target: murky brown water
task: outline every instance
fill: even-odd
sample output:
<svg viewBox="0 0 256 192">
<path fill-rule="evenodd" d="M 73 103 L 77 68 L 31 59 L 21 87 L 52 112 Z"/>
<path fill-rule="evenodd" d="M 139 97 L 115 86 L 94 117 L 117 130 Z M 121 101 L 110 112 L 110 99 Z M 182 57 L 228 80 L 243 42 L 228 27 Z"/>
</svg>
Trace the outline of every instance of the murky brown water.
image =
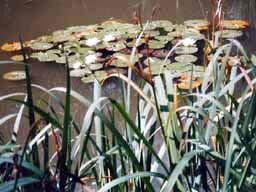
<svg viewBox="0 0 256 192">
<path fill-rule="evenodd" d="M 11 0 L 0 0 L 0 44 L 9 41 L 17 41 L 20 33 L 24 40 L 29 40 L 37 37 L 69 26 L 98 23 L 112 17 L 130 22 L 136 4 L 141 1 L 135 0 L 126 1 L 122 0 L 36 0 L 21 0 L 17 1 Z M 155 19 L 167 19 L 179 23 L 187 19 L 198 18 L 203 18 L 205 13 L 209 12 L 208 0 L 159 0 L 160 10 L 156 15 Z M 59 64 L 34 62 L 31 64 L 32 72 L 32 79 L 33 83 L 42 85 L 47 88 L 59 86 L 65 86 L 64 66 Z M 0 95 L 24 90 L 24 82 L 9 82 L 2 79 L 2 75 L 6 72 L 20 69 L 16 66 L 5 65 L 0 67 Z M 82 94 L 91 98 L 92 94 L 92 86 L 83 84 L 80 80 L 72 78 L 72 88 Z M 150 17 L 157 0 L 141 0 L 144 6 L 142 14 L 145 20 Z M 18 106 L 9 102 L 0 102 L 0 117 L 16 111 Z M 118 86 L 114 82 L 110 82 L 105 90 L 106 94 L 117 93 Z M 1 128 L 1 132 L 7 133 L 6 138 L 10 133 L 13 125 L 8 123 Z M 0 53 L 0 60 L 7 59 L 11 54 Z M 252 47 L 253 43 L 249 43 L 248 47 Z M 35 95 L 40 96 L 39 92 Z"/>
</svg>

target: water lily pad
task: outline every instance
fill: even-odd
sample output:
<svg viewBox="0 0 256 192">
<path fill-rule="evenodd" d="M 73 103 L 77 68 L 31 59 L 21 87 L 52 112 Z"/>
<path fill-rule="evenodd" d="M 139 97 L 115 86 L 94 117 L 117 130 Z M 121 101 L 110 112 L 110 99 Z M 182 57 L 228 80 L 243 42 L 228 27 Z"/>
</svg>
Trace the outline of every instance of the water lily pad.
<svg viewBox="0 0 256 192">
<path fill-rule="evenodd" d="M 75 36 L 71 34 L 71 32 L 63 30 L 58 30 L 60 31 L 56 31 L 52 33 L 52 41 L 55 43 L 59 43 L 68 41 L 72 41 L 76 40 L 76 37 Z"/>
<path fill-rule="evenodd" d="M 145 31 L 144 37 L 145 36 L 152 37 L 156 37 L 160 35 L 160 32 L 158 31 Z"/>
<path fill-rule="evenodd" d="M 177 61 L 183 63 L 193 63 L 197 61 L 197 57 L 193 55 L 178 55 L 180 56 L 176 56 L 175 59 Z"/>
<path fill-rule="evenodd" d="M 39 50 L 47 50 L 53 47 L 54 45 L 50 43 L 44 42 L 38 42 L 40 41 L 31 43 L 31 46 L 30 47 L 34 50 L 38 51 Z"/>
<path fill-rule="evenodd" d="M 150 30 L 153 30 L 157 28 L 164 28 L 168 27 L 173 26 L 173 23 L 167 20 L 157 20 L 150 22 L 148 26 L 149 31 Z"/>
<path fill-rule="evenodd" d="M 165 47 L 166 42 L 163 42 L 155 40 L 149 40 L 148 45 L 150 49 L 161 49 Z"/>
<path fill-rule="evenodd" d="M 103 68 L 103 64 L 101 63 L 94 63 L 92 64 L 88 64 L 87 67 L 91 70 L 93 71 L 102 69 Z"/>
<path fill-rule="evenodd" d="M 167 65 L 167 69 L 173 73 L 175 74 L 176 73 L 184 73 L 190 71 L 192 67 L 192 63 L 186 63 L 178 62 L 174 62 L 172 63 Z"/>
<path fill-rule="evenodd" d="M 26 79 L 26 76 L 25 71 L 14 71 L 6 73 L 3 75 L 3 77 L 6 81 L 7 80 L 15 81 L 22 80 Z"/>
<path fill-rule="evenodd" d="M 11 57 L 11 60 L 16 61 L 20 61 L 18 62 L 23 61 L 24 61 L 24 59 L 23 55 L 15 55 Z M 26 59 L 29 59 L 29 57 L 30 56 L 26 55 Z"/>
<path fill-rule="evenodd" d="M 224 20 L 223 23 L 223 28 L 226 29 L 243 29 L 249 27 L 249 23 L 247 21 L 243 20 Z"/>
<path fill-rule="evenodd" d="M 106 49 L 109 51 L 116 51 L 114 52 L 119 51 L 126 48 L 126 46 L 124 42 L 120 41 L 119 42 L 109 43 L 107 45 Z"/>
<path fill-rule="evenodd" d="M 135 46 L 136 40 L 132 40 L 134 41 L 131 41 L 127 43 L 126 42 L 127 47 L 132 48 Z M 144 44 L 144 39 L 140 39 L 138 42 L 137 47 L 142 46 L 140 45 Z"/>
<path fill-rule="evenodd" d="M 33 41 L 38 42 L 43 42 L 48 43 L 52 42 L 52 36 L 50 35 L 45 35 L 37 37 L 34 41 L 33 39 L 31 43 L 33 43 Z"/>
<path fill-rule="evenodd" d="M 106 78 L 108 74 L 107 73 L 106 71 L 97 71 L 93 74 L 87 75 L 82 78 L 81 80 L 85 83 L 90 83 L 94 82 L 95 78 L 99 81 L 101 81 Z"/>
<path fill-rule="evenodd" d="M 155 75 L 159 75 L 160 73 L 160 70 L 162 70 L 161 72 L 164 72 L 162 71 L 166 70 L 167 65 L 152 65 L 149 69 L 149 67 L 146 67 L 144 70 L 145 73 Z M 162 66 L 162 69 L 161 68 Z"/>
<path fill-rule="evenodd" d="M 233 39 L 241 37 L 243 34 L 243 32 L 238 30 L 223 30 L 222 33 L 222 38 L 229 39 L 227 38 Z M 216 33 L 220 33 L 222 32 L 218 32 Z"/>
<path fill-rule="evenodd" d="M 184 30 L 181 34 L 181 35 L 183 39 L 188 38 L 193 38 L 195 40 L 200 40 L 205 38 L 204 34 L 200 33 L 198 30 L 194 29 L 188 29 Z"/>
<path fill-rule="evenodd" d="M 148 66 L 149 62 L 151 66 L 155 66 L 153 65 L 159 66 L 163 64 L 164 60 L 165 59 L 162 59 L 154 57 L 151 57 L 147 58 L 143 61 L 144 65 Z M 168 58 L 165 64 L 166 65 L 170 64 L 171 63 L 169 59 Z"/>
<path fill-rule="evenodd" d="M 1 50 L 4 51 L 8 52 L 17 51 L 21 50 L 21 44 L 18 42 L 14 42 L 10 43 L 6 43 L 1 46 Z"/>
<path fill-rule="evenodd" d="M 180 31 L 171 31 L 173 32 L 169 32 L 167 35 L 171 38 L 181 37 L 182 36 L 182 32 Z"/>
<path fill-rule="evenodd" d="M 41 62 L 49 62 L 54 61 L 59 58 L 59 56 L 53 53 L 47 54 L 49 53 L 41 52 L 35 52 L 37 53 L 33 53 L 29 56 L 32 58 L 35 58 L 39 60 Z"/>
<path fill-rule="evenodd" d="M 165 35 L 167 36 L 158 36 L 154 37 L 155 39 L 163 43 L 166 43 L 173 40 L 174 38 L 175 37 L 171 36 Z"/>
<path fill-rule="evenodd" d="M 98 62 L 100 58 L 99 58 L 101 55 L 101 53 L 96 53 L 98 52 L 90 54 L 89 55 L 85 55 L 84 59 L 84 63 L 87 64 L 98 63 Z"/>
<path fill-rule="evenodd" d="M 200 30 L 207 30 L 209 25 L 209 22 L 207 20 L 199 19 L 195 19 L 191 20 L 188 20 L 183 23 L 186 25 L 186 26 L 194 28 Z"/>
<path fill-rule="evenodd" d="M 197 52 L 198 50 L 198 48 L 196 47 L 189 46 L 191 47 L 189 47 L 183 46 L 179 47 L 178 47 L 175 49 L 175 53 L 178 54 L 193 54 Z"/>
<path fill-rule="evenodd" d="M 70 71 L 70 76 L 73 77 L 82 77 L 86 75 L 88 75 L 92 73 L 90 70 L 86 69 L 74 69 Z"/>
<path fill-rule="evenodd" d="M 80 59 L 80 55 L 79 54 L 75 54 L 73 55 L 67 56 L 68 62 L 70 63 L 74 61 L 76 61 Z M 56 58 L 55 61 L 56 63 L 65 64 L 66 64 L 66 56 L 64 55 L 61 56 Z"/>
<path fill-rule="evenodd" d="M 61 54 L 61 50 L 57 49 L 50 49 L 45 52 L 48 54 Z"/>
</svg>

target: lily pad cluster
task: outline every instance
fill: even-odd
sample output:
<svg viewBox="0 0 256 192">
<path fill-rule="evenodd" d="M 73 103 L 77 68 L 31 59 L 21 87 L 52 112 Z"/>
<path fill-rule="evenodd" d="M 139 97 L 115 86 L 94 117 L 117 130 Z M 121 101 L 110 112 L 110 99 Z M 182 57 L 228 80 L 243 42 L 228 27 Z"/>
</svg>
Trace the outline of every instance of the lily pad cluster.
<svg viewBox="0 0 256 192">
<path fill-rule="evenodd" d="M 160 66 L 166 56 L 169 56 L 164 65 L 164 70 L 172 70 L 175 72 L 182 71 L 187 63 L 193 65 L 198 61 L 198 56 L 202 50 L 197 43 L 205 38 L 206 31 L 210 24 L 205 20 L 198 19 L 185 21 L 183 25 L 174 24 L 167 20 L 158 20 L 143 24 L 144 29 L 139 25 L 128 23 L 123 23 L 112 20 L 100 24 L 75 26 L 53 32 L 50 34 L 41 36 L 33 40 L 24 42 L 23 46 L 28 54 L 27 59 L 36 59 L 42 62 L 54 62 L 62 64 L 68 63 L 71 70 L 71 76 L 81 78 L 83 82 L 92 82 L 96 77 L 99 81 L 106 76 L 114 69 L 124 69 L 130 67 L 125 60 L 129 61 L 132 50 L 136 45 L 136 54 L 131 67 L 143 66 L 145 72 L 150 72 L 154 75 L 159 74 L 162 70 Z M 223 37 L 230 37 L 230 31 L 232 31 L 232 36 L 235 37 L 241 35 L 235 26 L 239 25 L 233 21 L 224 23 L 227 29 L 223 31 Z M 3 44 L 0 48 L 4 51 L 20 51 L 22 46 L 17 42 Z M 184 43 L 176 48 L 172 55 L 168 55 L 169 50 L 178 42 L 184 39 L 190 39 L 189 43 Z M 14 55 L 11 59 L 22 62 L 23 58 L 21 55 Z M 242 27 L 247 26 L 243 22 Z M 126 58 L 120 60 L 120 56 Z M 142 38 L 138 39 L 139 35 Z"/>
</svg>

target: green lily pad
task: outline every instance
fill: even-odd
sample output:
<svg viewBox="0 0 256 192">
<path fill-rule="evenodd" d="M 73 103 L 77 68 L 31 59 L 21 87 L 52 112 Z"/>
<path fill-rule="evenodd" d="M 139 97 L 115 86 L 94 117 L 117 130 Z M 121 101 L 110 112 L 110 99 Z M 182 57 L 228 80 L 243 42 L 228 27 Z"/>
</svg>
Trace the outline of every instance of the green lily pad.
<svg viewBox="0 0 256 192">
<path fill-rule="evenodd" d="M 191 47 L 182 46 L 181 47 L 177 47 L 175 50 L 175 53 L 178 54 L 193 54 L 197 52 L 198 50 L 198 48 L 197 47 L 189 46 Z"/>
<path fill-rule="evenodd" d="M 88 75 L 92 73 L 90 70 L 86 69 L 74 69 L 70 71 L 70 76 L 73 77 L 82 77 L 86 75 Z"/>
<path fill-rule="evenodd" d="M 152 37 L 156 37 L 160 35 L 160 32 L 158 31 L 145 31 L 144 37 L 145 36 Z"/>
<path fill-rule="evenodd" d="M 200 30 L 204 30 L 208 29 L 209 23 L 207 20 L 201 19 L 195 19 L 191 20 L 188 20 L 183 23 L 186 25 L 186 26 L 194 28 Z"/>
<path fill-rule="evenodd" d="M 68 33 L 82 32 L 88 29 L 88 26 L 84 25 L 80 25 L 82 26 L 72 26 L 67 28 L 66 31 L 70 32 Z"/>
<path fill-rule="evenodd" d="M 56 58 L 55 61 L 56 63 L 65 64 L 66 64 L 66 56 L 64 55 L 61 56 Z M 70 62 L 71 64 L 71 62 L 79 60 L 80 58 L 79 54 L 75 54 L 75 55 L 68 56 L 68 62 Z"/>
<path fill-rule="evenodd" d="M 165 35 L 167 36 L 158 36 L 154 37 L 155 39 L 163 43 L 166 43 L 173 40 L 174 38 L 175 37 L 171 36 Z"/>
<path fill-rule="evenodd" d="M 167 65 L 153 65 L 149 68 L 150 67 L 146 67 L 144 70 L 144 72 L 150 74 L 150 70 L 151 70 L 151 74 L 154 75 L 159 75 L 160 74 L 161 66 L 162 68 L 162 73 L 165 69 L 166 70 Z"/>
<path fill-rule="evenodd" d="M 24 59 L 23 55 L 15 55 L 11 57 L 11 60 L 16 61 L 20 61 L 18 62 L 24 61 Z M 26 59 L 29 59 L 29 57 L 30 56 L 26 55 Z"/>
<path fill-rule="evenodd" d="M 48 54 L 61 54 L 61 50 L 57 49 L 50 49 L 45 52 Z"/>
<path fill-rule="evenodd" d="M 120 41 L 115 43 L 108 43 L 106 49 L 109 51 L 116 51 L 114 52 L 119 51 L 126 48 L 126 46 L 124 42 Z"/>
<path fill-rule="evenodd" d="M 197 57 L 193 55 L 178 55 L 180 56 L 176 56 L 175 59 L 177 61 L 183 63 L 193 63 L 197 61 Z"/>
<path fill-rule="evenodd" d="M 144 65 L 148 66 L 148 64 L 149 62 L 151 66 L 155 66 L 154 65 L 158 66 L 159 64 L 159 66 L 163 64 L 164 60 L 165 59 L 162 59 L 154 57 L 151 57 L 147 58 L 143 61 Z M 166 65 L 167 65 L 171 63 L 169 59 L 168 59 L 165 64 Z"/>
<path fill-rule="evenodd" d="M 187 38 L 193 38 L 195 40 L 200 40 L 205 38 L 204 34 L 200 33 L 198 30 L 194 29 L 186 29 L 188 30 L 184 30 L 181 35 L 183 39 L 184 37 L 184 39 Z"/>
<path fill-rule="evenodd" d="M 243 34 L 243 32 L 238 30 L 223 30 L 222 32 L 222 36 L 221 34 L 222 38 L 226 39 L 230 39 L 228 38 L 233 39 L 238 38 L 242 36 Z M 215 32 L 217 33 L 221 33 L 221 32 Z"/>
<path fill-rule="evenodd" d="M 101 81 L 106 78 L 108 74 L 107 73 L 106 71 L 96 71 L 94 74 L 86 75 L 81 79 L 84 83 L 90 83 L 94 82 L 94 81 L 96 77 L 98 81 Z"/>
<path fill-rule="evenodd" d="M 49 54 L 45 52 L 35 52 L 37 53 L 33 53 L 29 56 L 32 58 L 35 58 L 39 60 L 41 62 L 48 62 L 55 61 L 58 57 L 59 59 L 58 55 L 57 55 L 53 53 L 49 53 Z"/>
<path fill-rule="evenodd" d="M 127 43 L 126 42 L 127 47 L 132 48 L 135 46 L 136 40 L 132 40 L 134 41 L 131 41 Z M 137 47 L 142 46 L 140 45 L 144 44 L 144 39 L 140 39 L 138 43 Z"/>
<path fill-rule="evenodd" d="M 92 64 L 88 64 L 87 66 L 90 70 L 94 71 L 99 70 L 103 68 L 103 64 L 101 63 L 94 63 Z"/>
<path fill-rule="evenodd" d="M 40 41 L 36 42 L 32 42 L 30 46 L 33 50 L 47 50 L 53 47 L 54 45 L 50 43 L 42 42 L 38 42 Z"/>
<path fill-rule="evenodd" d="M 149 48 L 152 49 L 161 49 L 165 47 L 166 42 L 163 42 L 155 40 L 150 40 L 148 43 Z"/>
</svg>

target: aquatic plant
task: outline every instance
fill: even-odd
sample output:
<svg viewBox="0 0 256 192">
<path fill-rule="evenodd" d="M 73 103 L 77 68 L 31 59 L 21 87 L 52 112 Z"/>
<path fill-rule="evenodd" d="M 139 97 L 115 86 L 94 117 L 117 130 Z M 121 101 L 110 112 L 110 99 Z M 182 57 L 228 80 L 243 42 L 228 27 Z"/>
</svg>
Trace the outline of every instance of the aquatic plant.
<svg viewBox="0 0 256 192">
<path fill-rule="evenodd" d="M 17 114 L 11 114 L 0 118 L 0 125 L 12 118 L 17 118 L 13 131 L 12 142 L 2 145 L 0 149 L 1 178 L 0 191 L 11 191 L 19 188 L 28 191 L 34 190 L 75 191 L 85 187 L 101 191 L 203 191 L 229 191 L 246 189 L 250 191 L 255 188 L 254 154 L 255 146 L 255 80 L 254 76 L 255 70 L 240 43 L 235 40 L 229 40 L 229 43 L 224 45 L 213 51 L 214 55 L 200 76 L 200 84 L 195 83 L 196 74 L 203 71 L 190 63 L 181 68 L 186 70 L 187 78 L 179 78 L 180 69 L 176 73 L 172 73 L 175 67 L 182 67 L 168 62 L 168 56 L 165 61 L 157 59 L 158 65 L 153 65 L 152 58 L 144 63 L 149 67 L 147 71 L 133 66 L 138 46 L 134 45 L 130 58 L 119 55 L 114 55 L 125 62 L 130 71 L 140 76 L 142 81 L 138 84 L 132 81 L 131 77 L 116 73 L 108 75 L 103 71 L 105 75 L 95 73 L 89 74 L 94 85 L 94 101 L 90 101 L 72 89 L 70 82 L 69 56 L 65 55 L 67 87 L 58 87 L 47 89 L 39 85 L 32 84 L 29 70 L 30 66 L 27 62 L 1 61 L 0 64 L 11 63 L 25 66 L 26 70 L 27 93 L 17 93 L 1 96 L 0 100 L 7 99 L 19 103 L 21 107 Z M 100 83 L 102 76 L 105 80 L 114 77 L 119 79 L 123 84 L 122 90 L 123 102 L 102 96 Z M 20 123 L 23 115 L 25 117 L 24 107 L 29 108 L 29 133 L 24 144 L 17 144 L 15 135 L 19 134 Z M 81 126 L 76 122 L 71 111 L 71 97 L 77 100 L 87 109 Z M 47 105 L 36 105 L 32 100 L 32 87 L 49 96 L 49 100 L 41 99 L 39 103 Z M 133 89 L 137 95 L 137 103 L 136 118 L 127 107 L 131 105 L 131 91 L 129 87 Z M 173 69 L 160 71 L 154 75 L 154 66 L 161 66 L 161 62 Z M 237 50 L 238 55 L 231 60 L 231 50 L 234 46 Z M 246 83 L 238 90 L 241 94 L 237 96 L 238 86 L 243 78 Z M 62 93 L 66 96 L 64 102 L 56 93 Z M 55 105 L 61 106 L 63 116 L 57 111 Z M 43 151 L 39 157 L 36 147 Z M 142 32 L 136 43 L 142 38 Z M 182 87 L 185 80 L 187 87 Z M 49 145 L 53 146 L 53 154 Z"/>
</svg>

